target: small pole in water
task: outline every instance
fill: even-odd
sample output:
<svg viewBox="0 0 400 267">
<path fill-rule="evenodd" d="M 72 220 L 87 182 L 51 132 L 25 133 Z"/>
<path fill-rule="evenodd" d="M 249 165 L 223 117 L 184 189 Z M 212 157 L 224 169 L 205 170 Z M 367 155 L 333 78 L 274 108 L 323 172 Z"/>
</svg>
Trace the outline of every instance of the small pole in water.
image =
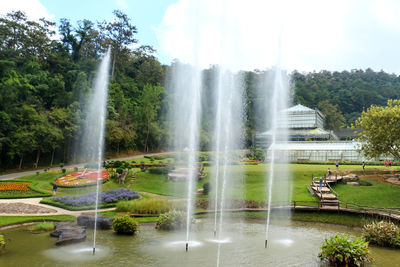
<svg viewBox="0 0 400 267">
<path fill-rule="evenodd" d="M 216 236 L 216 230 L 214 230 L 214 239 Z"/>
<path fill-rule="evenodd" d="M 95 255 L 95 247 L 93 247 L 93 255 Z"/>
<path fill-rule="evenodd" d="M 268 240 L 266 238 L 265 243 L 265 248 L 267 248 L 267 244 Z"/>
<path fill-rule="evenodd" d="M 188 243 L 186 243 L 186 253 L 188 250 Z"/>
</svg>

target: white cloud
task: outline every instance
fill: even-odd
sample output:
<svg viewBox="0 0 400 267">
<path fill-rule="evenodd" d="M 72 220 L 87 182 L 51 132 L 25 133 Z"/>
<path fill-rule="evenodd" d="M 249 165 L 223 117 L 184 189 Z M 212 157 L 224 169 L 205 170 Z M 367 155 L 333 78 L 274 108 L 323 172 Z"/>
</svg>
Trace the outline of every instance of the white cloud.
<svg viewBox="0 0 400 267">
<path fill-rule="evenodd" d="M 234 0 L 205 0 L 199 1 L 181 0 L 169 7 L 164 16 L 162 25 L 157 32 L 162 48 L 173 58 L 178 58 L 185 62 L 197 63 L 206 68 L 209 64 L 222 63 L 231 67 L 248 69 L 269 67 L 277 64 L 278 44 L 281 35 L 281 65 L 286 68 L 309 71 L 322 69 L 337 70 L 368 67 L 395 71 L 399 69 L 396 65 L 400 60 L 394 47 L 398 47 L 400 38 L 397 32 L 400 21 L 396 15 L 400 13 L 400 5 L 393 0 L 353 0 L 349 1 L 343 0 L 328 1 L 312 0 L 303 1 L 289 0 L 282 1 L 250 0 L 246 1 Z"/>
<path fill-rule="evenodd" d="M 120 9 L 124 11 L 126 11 L 128 9 L 128 5 L 126 0 L 116 0 L 116 4 L 118 7 Z"/>
<path fill-rule="evenodd" d="M 39 0 L 0 0 L 0 4 L 1 8 L 0 10 L 0 14 L 3 15 L 12 11 L 15 11 L 20 10 L 25 12 L 28 18 L 28 19 L 35 20 L 45 17 L 48 20 L 53 20 L 54 16 L 53 14 L 48 13 L 48 12 L 43 4 L 41 4 Z"/>
</svg>

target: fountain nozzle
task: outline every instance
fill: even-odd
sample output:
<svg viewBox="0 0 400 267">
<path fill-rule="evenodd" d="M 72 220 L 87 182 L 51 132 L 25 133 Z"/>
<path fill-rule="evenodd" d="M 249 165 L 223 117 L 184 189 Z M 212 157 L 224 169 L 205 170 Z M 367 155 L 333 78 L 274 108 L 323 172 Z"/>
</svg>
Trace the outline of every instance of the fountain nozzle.
<svg viewBox="0 0 400 267">
<path fill-rule="evenodd" d="M 95 247 L 93 247 L 93 255 L 95 255 Z"/>
<path fill-rule="evenodd" d="M 266 238 L 265 243 L 265 248 L 267 248 L 267 244 L 268 240 Z"/>
<path fill-rule="evenodd" d="M 188 250 L 188 243 L 186 243 L 186 253 Z"/>
</svg>

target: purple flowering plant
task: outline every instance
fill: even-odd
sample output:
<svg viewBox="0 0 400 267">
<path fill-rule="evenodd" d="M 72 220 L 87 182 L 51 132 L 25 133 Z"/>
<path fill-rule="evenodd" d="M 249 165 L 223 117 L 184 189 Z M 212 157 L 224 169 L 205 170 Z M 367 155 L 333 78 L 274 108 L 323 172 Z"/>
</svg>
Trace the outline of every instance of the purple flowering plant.
<svg viewBox="0 0 400 267">
<path fill-rule="evenodd" d="M 127 200 L 136 199 L 140 197 L 138 193 L 125 188 L 116 189 L 108 190 L 99 194 L 99 204 L 114 203 L 120 200 Z M 96 200 L 96 192 L 92 192 L 87 194 L 79 196 L 72 197 L 68 195 L 59 197 L 54 197 L 53 200 L 59 202 L 69 205 L 74 206 L 89 206 L 95 204 Z"/>
</svg>

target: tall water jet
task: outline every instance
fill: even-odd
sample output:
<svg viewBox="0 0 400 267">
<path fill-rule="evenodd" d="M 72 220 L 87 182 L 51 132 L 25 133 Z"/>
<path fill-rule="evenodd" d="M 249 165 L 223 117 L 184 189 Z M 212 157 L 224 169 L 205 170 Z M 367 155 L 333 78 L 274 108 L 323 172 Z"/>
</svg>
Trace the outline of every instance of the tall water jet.
<svg viewBox="0 0 400 267">
<path fill-rule="evenodd" d="M 215 188 L 214 211 L 214 236 L 218 242 L 217 257 L 217 267 L 220 263 L 221 245 L 223 241 L 224 210 L 227 208 L 229 200 L 234 197 L 226 190 L 231 184 L 232 172 L 231 168 L 233 163 L 235 150 L 241 147 L 240 139 L 242 130 L 242 92 L 243 88 L 241 80 L 242 74 L 235 74 L 221 67 L 218 69 L 216 89 L 217 93 L 216 98 L 216 110 L 214 133 L 214 150 L 215 154 L 214 159 L 215 163 L 212 176 L 214 180 Z M 217 221 L 218 215 L 220 220 Z"/>
<path fill-rule="evenodd" d="M 175 97 L 174 102 L 173 122 L 174 132 L 174 149 L 183 153 L 181 158 L 187 170 L 186 212 L 186 244 L 185 248 L 188 252 L 190 240 L 190 226 L 193 213 L 195 183 L 197 179 L 197 157 L 199 142 L 199 128 L 201 112 L 201 71 L 197 67 L 176 63 L 172 69 L 172 80 L 169 86 L 173 91 Z"/>
<path fill-rule="evenodd" d="M 96 183 L 95 219 L 94 222 L 93 245 L 93 254 L 95 254 L 96 246 L 97 220 L 98 213 L 97 215 L 99 200 L 99 194 L 101 185 L 102 163 L 103 162 L 105 122 L 109 79 L 110 54 L 110 50 L 109 48 L 102 60 L 97 73 L 91 97 L 87 107 L 88 107 L 83 136 L 83 141 L 81 145 L 81 154 L 84 155 L 84 162 L 88 162 L 91 166 L 96 166 L 98 175 Z"/>
<path fill-rule="evenodd" d="M 286 110 L 288 107 L 288 97 L 289 87 L 288 78 L 279 65 L 273 69 L 272 94 L 269 102 L 269 114 L 270 118 L 269 141 L 270 145 L 267 151 L 269 162 L 267 174 L 268 174 L 268 186 L 266 191 L 268 198 L 267 216 L 265 236 L 265 247 L 267 247 L 271 217 L 272 202 L 287 204 L 290 199 L 289 181 L 290 177 L 286 164 L 288 163 L 288 156 L 286 151 L 279 149 L 279 145 L 288 142 L 288 127 Z M 267 74 L 266 79 L 270 79 Z"/>
</svg>

